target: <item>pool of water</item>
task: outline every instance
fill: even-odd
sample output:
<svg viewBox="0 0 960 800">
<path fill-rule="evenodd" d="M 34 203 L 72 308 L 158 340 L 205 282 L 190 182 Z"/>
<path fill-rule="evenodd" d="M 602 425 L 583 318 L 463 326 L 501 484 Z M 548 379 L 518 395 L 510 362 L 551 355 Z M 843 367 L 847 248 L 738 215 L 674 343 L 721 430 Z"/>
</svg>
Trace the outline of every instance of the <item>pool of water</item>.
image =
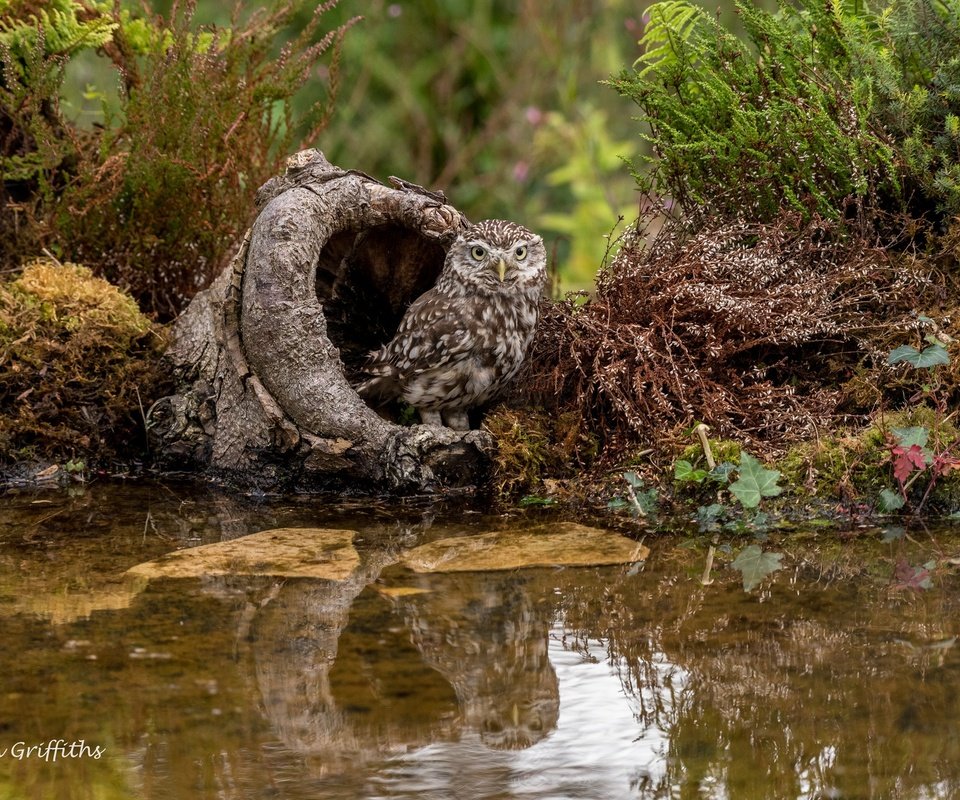
<svg viewBox="0 0 960 800">
<path fill-rule="evenodd" d="M 223 798 L 471 798 L 960 798 L 960 659 L 954 644 L 960 622 L 959 537 L 949 528 L 892 535 L 864 529 L 842 542 L 834 535 L 802 530 L 778 543 L 786 566 L 756 592 L 744 593 L 738 575 L 720 559 L 711 584 L 703 586 L 704 546 L 675 536 L 646 534 L 651 554 L 644 565 L 445 574 L 414 574 L 400 564 L 404 552 L 429 540 L 544 522 L 539 510 L 492 518 L 469 508 L 307 498 L 260 501 L 161 485 L 97 485 L 64 492 L 6 494 L 0 505 L 0 799 Z M 173 550 L 278 527 L 332 527 L 354 529 L 361 564 L 343 581 L 232 576 L 162 580 L 134 587 L 123 575 L 128 568 Z M 927 589 L 908 579 L 913 568 L 933 562 Z"/>
</svg>

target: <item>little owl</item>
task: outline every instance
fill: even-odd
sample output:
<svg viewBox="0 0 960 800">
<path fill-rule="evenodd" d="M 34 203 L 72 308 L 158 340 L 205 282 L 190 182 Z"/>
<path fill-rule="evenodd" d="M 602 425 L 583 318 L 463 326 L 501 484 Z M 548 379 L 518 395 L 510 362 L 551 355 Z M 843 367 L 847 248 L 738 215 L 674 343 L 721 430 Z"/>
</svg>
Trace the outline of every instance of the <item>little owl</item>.
<svg viewBox="0 0 960 800">
<path fill-rule="evenodd" d="M 541 238 L 518 224 L 500 220 L 486 220 L 463 231 L 451 246 L 436 284 L 408 308 L 393 339 L 371 355 L 366 370 L 372 376 L 358 387 L 359 394 L 369 399 L 402 399 L 417 409 L 424 424 L 448 426 L 462 431 L 469 428 L 467 410 L 487 403 L 499 393 L 520 368 L 534 334 L 539 314 L 539 302 L 546 280 L 546 252 Z"/>
</svg>

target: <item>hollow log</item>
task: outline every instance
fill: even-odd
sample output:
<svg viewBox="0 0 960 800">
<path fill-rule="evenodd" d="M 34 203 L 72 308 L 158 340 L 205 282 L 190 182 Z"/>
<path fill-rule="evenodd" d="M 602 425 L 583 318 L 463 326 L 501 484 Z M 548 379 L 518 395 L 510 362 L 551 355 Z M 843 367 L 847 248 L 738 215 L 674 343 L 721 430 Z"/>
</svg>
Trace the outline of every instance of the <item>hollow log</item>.
<svg viewBox="0 0 960 800">
<path fill-rule="evenodd" d="M 359 172 L 336 167 L 313 148 L 290 157 L 285 174 L 270 180 L 257 192 L 258 215 L 230 266 L 205 290 L 199 293 L 175 324 L 165 358 L 177 384 L 175 392 L 154 404 L 147 415 L 153 453 L 162 468 L 203 470 L 215 476 L 266 489 L 282 486 L 417 492 L 475 483 L 486 467 L 493 442 L 484 431 L 457 432 L 440 426 L 402 426 L 369 408 L 351 386 L 367 353 L 392 337 L 407 306 L 437 280 L 447 248 L 468 222 L 442 195 L 392 177 L 389 187 Z"/>
</svg>

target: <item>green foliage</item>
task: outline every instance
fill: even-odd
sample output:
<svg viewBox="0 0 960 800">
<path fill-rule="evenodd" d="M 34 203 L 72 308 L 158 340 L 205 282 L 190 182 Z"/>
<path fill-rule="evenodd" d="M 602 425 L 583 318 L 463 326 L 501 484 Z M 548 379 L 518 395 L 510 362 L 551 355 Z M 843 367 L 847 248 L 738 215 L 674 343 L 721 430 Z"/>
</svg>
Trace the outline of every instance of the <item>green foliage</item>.
<svg viewBox="0 0 960 800">
<path fill-rule="evenodd" d="M 763 497 L 778 496 L 782 490 L 777 483 L 780 476 L 780 471 L 764 468 L 760 462 L 748 453 L 744 452 L 741 455 L 738 478 L 729 488 L 730 492 L 734 495 L 744 508 L 751 509 L 757 507 Z"/>
<path fill-rule="evenodd" d="M 935 343 L 921 351 L 910 345 L 904 345 L 892 350 L 888 357 L 887 364 L 892 365 L 904 362 L 918 368 L 925 368 L 950 363 L 949 355 L 944 347 L 940 343 Z"/>
<path fill-rule="evenodd" d="M 898 493 L 888 488 L 884 488 L 879 492 L 877 506 L 879 511 L 886 514 L 892 513 L 902 508 L 905 504 L 903 497 Z"/>
<path fill-rule="evenodd" d="M 622 170 L 622 158 L 632 153 L 634 148 L 631 142 L 614 140 L 611 136 L 608 115 L 600 109 L 581 103 L 570 113 L 550 112 L 539 126 L 534 139 L 534 155 L 545 163 L 560 163 L 546 174 L 545 181 L 562 205 L 539 212 L 531 223 L 549 239 L 551 234 L 557 235 L 566 246 L 563 253 L 564 261 L 559 290 L 587 289 L 591 286 L 602 256 L 618 218 L 632 220 L 636 215 L 636 202 L 624 202 L 615 195 L 614 190 L 621 187 L 617 177 Z"/>
<path fill-rule="evenodd" d="M 634 173 L 642 187 L 666 193 L 685 208 L 700 206 L 764 221 L 775 218 L 784 207 L 834 218 L 842 216 L 845 198 L 863 198 L 879 188 L 896 189 L 896 177 L 890 145 L 872 131 L 869 119 L 872 101 L 868 88 L 856 86 L 850 50 L 865 48 L 873 35 L 868 26 L 836 5 L 826 6 L 816 0 L 802 0 L 798 7 L 786 4 L 774 15 L 746 2 L 736 4 L 748 38 L 741 40 L 698 6 L 686 0 L 666 0 L 648 8 L 650 21 L 640 42 L 646 49 L 633 73 L 624 72 L 612 85 L 639 105 L 653 148 L 653 173 L 646 177 L 634 164 Z"/>
<path fill-rule="evenodd" d="M 687 460 L 682 459 L 675 461 L 674 470 L 674 480 L 681 483 L 685 482 L 702 483 L 710 473 L 702 469 L 694 469 L 693 465 Z"/>
<path fill-rule="evenodd" d="M 102 47 L 111 41 L 118 24 L 108 16 L 101 14 L 88 15 L 82 6 L 72 0 L 49 0 L 44 7 L 38 8 L 25 0 L 4 0 L 0 5 L 0 46 L 10 57 L 4 59 L 5 67 L 13 71 L 21 81 L 28 82 L 36 78 L 28 74 L 31 59 L 37 53 L 42 53 L 48 60 L 48 66 L 55 69 L 59 66 L 57 59 L 71 56 L 84 50 Z M 9 87 L 13 82 L 5 74 L 4 81 Z"/>
<path fill-rule="evenodd" d="M 674 465 L 674 482 L 681 484 L 703 484 L 708 481 L 711 483 L 724 485 L 729 482 L 730 473 L 736 469 L 735 465 L 730 462 L 723 462 L 708 470 L 700 468 L 695 468 L 691 462 L 684 459 L 678 459 Z"/>
<path fill-rule="evenodd" d="M 752 544 L 742 549 L 731 565 L 735 569 L 741 573 L 744 592 L 750 592 L 755 588 L 769 575 L 782 568 L 781 561 L 783 557 L 783 553 L 764 552 L 760 545 Z"/>
<path fill-rule="evenodd" d="M 698 507 L 696 514 L 696 521 L 701 532 L 712 530 L 718 527 L 721 519 L 724 515 L 726 508 L 721 504 L 715 502 L 710 504 Z"/>
<path fill-rule="evenodd" d="M 950 363 L 949 353 L 935 337 L 930 336 L 926 338 L 932 343 L 921 351 L 910 345 L 903 345 L 893 350 L 888 356 L 887 363 L 893 365 L 904 362 L 916 368 L 929 368 L 939 365 L 945 365 Z"/>
<path fill-rule="evenodd" d="M 324 125 L 336 82 L 336 55 L 347 24 L 320 36 L 321 17 L 334 3 L 320 4 L 300 33 L 280 48 L 281 35 L 305 2 L 269 4 L 223 30 L 197 24 L 195 2 L 174 4 L 168 20 L 147 12 L 133 12 L 113 4 L 59 0 L 38 17 L 27 3 L 12 3 L 0 10 L 0 169 L 7 178 L 0 193 L 0 204 L 15 208 L 15 219 L 5 211 L 0 228 L 0 261 L 13 262 L 44 247 L 66 258 L 83 261 L 101 275 L 129 289 L 145 308 L 170 317 L 227 261 L 253 213 L 252 192 L 276 171 L 300 135 L 311 141 Z M 61 113 L 60 100 L 66 66 L 73 57 L 95 51 L 109 58 L 123 86 L 116 106 L 104 101 L 101 127 L 84 131 Z M 309 110 L 297 115 L 292 100 L 326 52 L 334 52 L 327 88 Z"/>
<path fill-rule="evenodd" d="M 884 513 L 890 513 L 910 505 L 915 513 L 924 507 L 937 484 L 960 470 L 960 458 L 952 454 L 958 439 L 956 430 L 947 422 L 952 415 L 947 413 L 948 403 L 937 375 L 937 367 L 949 365 L 951 361 L 950 355 L 939 339 L 931 334 L 924 338 L 930 345 L 921 352 L 911 346 L 899 346 L 888 356 L 888 364 L 908 363 L 916 370 L 925 370 L 930 376 L 930 380 L 912 399 L 933 418 L 928 423 L 905 426 L 890 425 L 885 444 L 884 461 L 889 462 L 899 492 L 884 488 L 877 499 L 878 509 Z M 911 495 L 911 489 L 922 477 L 925 484 L 921 495 Z M 922 403 L 927 400 L 932 402 L 932 408 Z"/>
<path fill-rule="evenodd" d="M 606 251 L 608 235 L 621 214 L 632 220 L 636 211 L 631 180 L 617 157 L 637 152 L 619 97 L 597 90 L 597 83 L 634 55 L 635 46 L 623 23 L 636 12 L 628 0 L 580 3 L 556 0 L 507 4 L 501 0 L 463 0 L 396 3 L 389 0 L 371 0 L 362 4 L 364 19 L 344 41 L 342 83 L 345 88 L 323 140 L 323 149 L 335 163 L 358 167 L 375 176 L 397 175 L 444 192 L 473 220 L 494 217 L 514 219 L 544 235 L 549 253 L 556 260 L 560 289 L 588 289 Z M 342 15 L 362 6 L 343 4 Z"/>
<path fill-rule="evenodd" d="M 769 12 L 748 1 L 736 3 L 745 38 L 738 38 L 691 0 L 662 0 L 648 8 L 649 22 L 640 41 L 645 50 L 632 71 L 623 72 L 611 85 L 638 104 L 653 148 L 649 173 L 634 163 L 634 174 L 643 189 L 667 195 L 687 210 L 704 207 L 729 215 L 769 221 L 786 208 L 832 218 L 909 212 L 917 218 L 960 213 L 960 5 L 954 0 L 906 0 L 874 9 L 859 0 L 799 0 Z"/>
</svg>

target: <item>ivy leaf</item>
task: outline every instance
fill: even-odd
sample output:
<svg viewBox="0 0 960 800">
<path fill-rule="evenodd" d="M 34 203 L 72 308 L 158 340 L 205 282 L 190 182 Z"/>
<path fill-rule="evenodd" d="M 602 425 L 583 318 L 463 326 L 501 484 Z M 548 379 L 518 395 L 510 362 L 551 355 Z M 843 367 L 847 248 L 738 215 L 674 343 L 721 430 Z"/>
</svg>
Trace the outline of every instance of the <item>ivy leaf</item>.
<svg viewBox="0 0 960 800">
<path fill-rule="evenodd" d="M 640 507 L 640 512 L 644 515 L 649 516 L 655 514 L 657 510 L 658 492 L 656 488 L 651 488 L 647 490 L 635 492 L 637 503 Z M 635 513 L 638 510 L 634 508 Z"/>
<path fill-rule="evenodd" d="M 907 428 L 892 428 L 891 430 L 898 444 L 904 448 L 910 448 L 916 445 L 921 448 L 925 448 L 927 444 L 929 436 L 929 431 L 926 427 L 920 426 Z"/>
<path fill-rule="evenodd" d="M 713 504 L 705 506 L 700 506 L 697 510 L 696 519 L 699 529 L 703 531 L 709 530 L 717 526 L 720 517 L 724 511 L 724 506 L 717 504 Z"/>
<path fill-rule="evenodd" d="M 729 482 L 731 473 L 736 469 L 735 465 L 730 462 L 722 462 L 714 467 L 710 472 L 709 475 L 710 480 L 719 483 L 724 484 Z"/>
<path fill-rule="evenodd" d="M 776 484 L 780 476 L 780 471 L 765 469 L 762 464 L 747 452 L 741 454 L 738 480 L 729 486 L 730 491 L 740 502 L 746 508 L 753 508 L 758 505 L 762 497 L 777 496 L 783 490 Z"/>
<path fill-rule="evenodd" d="M 890 366 L 903 362 L 909 363 L 916 368 L 928 368 L 938 365 L 945 365 L 950 363 L 950 357 L 948 351 L 939 343 L 934 343 L 920 351 L 909 345 L 898 347 L 889 354 L 887 362 Z"/>
<path fill-rule="evenodd" d="M 678 482 L 691 482 L 700 483 L 707 477 L 708 473 L 702 469 L 694 469 L 690 461 L 684 460 L 679 460 L 675 463 L 674 480 Z"/>
<path fill-rule="evenodd" d="M 630 471 L 623 474 L 623 478 L 635 489 L 641 489 L 643 486 L 643 480 L 634 472 Z"/>
<path fill-rule="evenodd" d="M 904 506 L 905 502 L 901 494 L 888 488 L 881 489 L 878 499 L 877 506 L 881 513 L 888 514 L 898 510 Z"/>
<path fill-rule="evenodd" d="M 784 553 L 764 552 L 759 545 L 753 544 L 743 549 L 732 563 L 732 567 L 740 572 L 743 580 L 743 588 L 745 592 L 750 592 L 760 584 L 765 577 L 782 568 L 781 560 Z"/>
</svg>

